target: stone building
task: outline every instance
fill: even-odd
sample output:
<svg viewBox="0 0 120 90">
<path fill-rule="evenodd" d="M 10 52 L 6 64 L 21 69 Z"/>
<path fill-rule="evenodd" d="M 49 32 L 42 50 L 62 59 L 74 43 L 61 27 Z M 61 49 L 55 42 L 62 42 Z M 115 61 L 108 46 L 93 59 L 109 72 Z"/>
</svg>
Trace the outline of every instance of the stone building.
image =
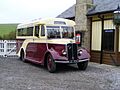
<svg viewBox="0 0 120 90">
<path fill-rule="evenodd" d="M 113 13 L 117 8 L 119 4 L 120 7 L 120 0 L 76 0 L 76 5 L 73 6 L 58 16 L 59 17 L 65 18 L 70 19 L 68 18 L 75 20 L 76 24 L 76 32 L 78 32 L 82 33 L 82 47 L 84 47 L 90 50 L 91 57 L 91 61 L 99 63 L 120 65 L 120 33 L 119 31 L 120 29 L 118 30 L 116 30 L 115 26 L 113 23 Z M 72 19 L 71 17 L 72 15 Z"/>
</svg>

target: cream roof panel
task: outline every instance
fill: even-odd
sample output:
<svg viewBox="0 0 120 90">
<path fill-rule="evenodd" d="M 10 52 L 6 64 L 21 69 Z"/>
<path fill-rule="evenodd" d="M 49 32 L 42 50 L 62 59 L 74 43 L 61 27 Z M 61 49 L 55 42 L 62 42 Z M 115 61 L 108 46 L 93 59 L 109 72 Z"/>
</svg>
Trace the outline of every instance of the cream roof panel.
<svg viewBox="0 0 120 90">
<path fill-rule="evenodd" d="M 62 22 L 65 22 L 67 26 L 74 26 L 75 24 L 75 22 L 71 20 L 60 18 L 47 18 L 43 19 L 38 19 L 37 21 L 37 19 L 26 23 L 20 24 L 17 26 L 17 29 L 21 28 L 30 27 L 40 24 L 51 25 L 57 25 L 62 26 L 62 24 L 54 24 L 55 20 L 56 21 L 60 22 L 58 21 Z"/>
</svg>

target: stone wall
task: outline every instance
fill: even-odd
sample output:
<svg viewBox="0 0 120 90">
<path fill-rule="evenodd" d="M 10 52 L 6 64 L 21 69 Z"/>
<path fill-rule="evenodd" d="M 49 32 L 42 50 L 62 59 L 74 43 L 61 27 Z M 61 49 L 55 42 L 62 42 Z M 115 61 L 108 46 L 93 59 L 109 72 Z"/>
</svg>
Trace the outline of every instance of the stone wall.
<svg viewBox="0 0 120 90">
<path fill-rule="evenodd" d="M 75 16 L 76 28 L 75 26 L 77 32 L 78 31 L 82 32 L 83 36 L 82 34 L 83 37 L 82 38 L 82 47 L 84 47 L 90 49 L 90 22 L 86 15 L 88 10 L 92 5 L 92 0 L 76 0 L 76 11 Z"/>
</svg>

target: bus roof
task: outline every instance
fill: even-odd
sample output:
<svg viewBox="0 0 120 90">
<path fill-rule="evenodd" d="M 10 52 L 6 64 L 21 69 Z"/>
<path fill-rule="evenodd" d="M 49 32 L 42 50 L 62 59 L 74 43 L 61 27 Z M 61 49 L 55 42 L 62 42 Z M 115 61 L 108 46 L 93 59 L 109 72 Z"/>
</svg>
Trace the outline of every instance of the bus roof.
<svg viewBox="0 0 120 90">
<path fill-rule="evenodd" d="M 71 20 L 60 18 L 46 18 L 44 19 L 38 19 L 28 22 L 20 24 L 17 26 L 17 29 L 28 27 L 32 27 L 36 25 L 42 24 L 49 25 L 56 25 L 63 26 L 61 25 L 74 26 L 75 24 L 75 22 Z"/>
</svg>

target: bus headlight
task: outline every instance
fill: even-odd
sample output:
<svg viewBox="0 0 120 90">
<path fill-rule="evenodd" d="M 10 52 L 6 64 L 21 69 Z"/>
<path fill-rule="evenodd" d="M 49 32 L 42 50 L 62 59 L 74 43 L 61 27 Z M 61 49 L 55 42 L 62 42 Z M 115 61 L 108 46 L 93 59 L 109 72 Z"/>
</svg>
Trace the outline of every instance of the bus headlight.
<svg viewBox="0 0 120 90">
<path fill-rule="evenodd" d="M 62 50 L 62 55 L 66 56 L 67 54 L 68 53 L 64 50 Z"/>
<path fill-rule="evenodd" d="M 83 53 L 82 50 L 78 50 L 78 55 L 81 55 Z"/>
<path fill-rule="evenodd" d="M 79 53 L 82 54 L 84 52 L 80 51 Z"/>
</svg>

